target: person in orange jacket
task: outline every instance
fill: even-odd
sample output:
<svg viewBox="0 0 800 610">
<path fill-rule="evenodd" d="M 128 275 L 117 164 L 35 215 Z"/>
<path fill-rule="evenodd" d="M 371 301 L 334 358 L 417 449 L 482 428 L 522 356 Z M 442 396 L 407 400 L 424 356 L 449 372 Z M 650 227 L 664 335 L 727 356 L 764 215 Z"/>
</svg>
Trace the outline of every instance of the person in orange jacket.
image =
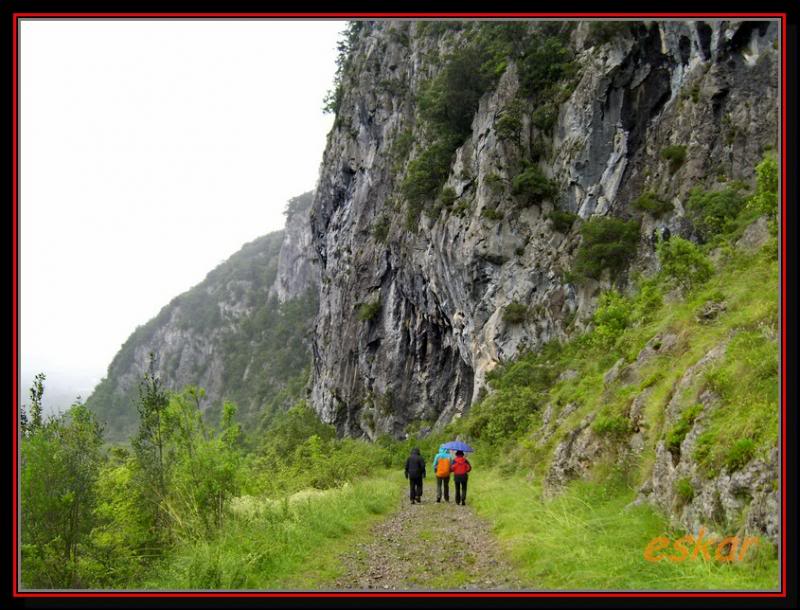
<svg viewBox="0 0 800 610">
<path fill-rule="evenodd" d="M 454 476 L 455 490 L 455 499 L 457 504 L 464 506 L 466 497 L 468 474 L 471 470 L 471 465 L 468 460 L 464 457 L 464 451 L 458 450 L 452 465 L 452 471 Z"/>
</svg>

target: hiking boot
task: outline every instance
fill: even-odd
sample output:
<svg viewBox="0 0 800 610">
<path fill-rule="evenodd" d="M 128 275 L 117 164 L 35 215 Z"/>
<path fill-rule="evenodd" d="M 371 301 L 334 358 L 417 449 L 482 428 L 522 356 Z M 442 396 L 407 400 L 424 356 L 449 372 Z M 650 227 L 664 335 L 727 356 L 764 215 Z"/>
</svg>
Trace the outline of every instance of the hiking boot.
<svg viewBox="0 0 800 610">
<path fill-rule="evenodd" d="M 439 498 L 437 498 L 436 502 L 439 503 L 441 502 L 441 499 Z"/>
</svg>

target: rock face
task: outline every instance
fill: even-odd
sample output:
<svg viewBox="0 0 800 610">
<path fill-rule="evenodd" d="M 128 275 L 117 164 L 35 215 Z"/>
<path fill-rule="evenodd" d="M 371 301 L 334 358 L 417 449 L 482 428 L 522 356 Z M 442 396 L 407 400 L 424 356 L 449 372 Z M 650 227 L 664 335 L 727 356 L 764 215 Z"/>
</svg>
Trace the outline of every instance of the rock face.
<svg viewBox="0 0 800 610">
<path fill-rule="evenodd" d="M 431 142 L 415 101 L 426 82 L 440 72 L 449 52 L 464 45 L 469 32 L 453 28 L 435 32 L 410 22 L 363 22 L 353 37 L 335 125 L 329 137 L 311 213 L 312 241 L 320 272 L 320 308 L 315 327 L 312 404 L 322 418 L 346 435 L 376 437 L 384 432 L 401 438 L 410 422 L 421 420 L 437 427 L 464 413 L 484 386 L 486 373 L 519 352 L 582 329 L 600 290 L 611 285 L 608 276 L 574 285 L 567 274 L 580 241 L 579 224 L 590 217 L 610 215 L 641 220 L 641 240 L 633 269 L 650 271 L 657 264 L 652 236 L 660 230 L 692 238 L 682 204 L 690 188 L 723 178 L 749 180 L 765 148 L 777 144 L 778 60 L 776 24 L 767 22 L 640 22 L 603 43 L 594 42 L 589 23 L 574 26 L 568 41 L 577 58 L 579 79 L 573 91 L 559 104 L 551 133 L 541 132 L 532 121 L 536 108 L 523 105 L 519 143 L 502 138 L 497 123 L 521 95 L 517 66 L 511 60 L 496 86 L 482 95 L 467 138 L 454 154 L 445 184 L 454 194 L 454 206 L 440 214 L 423 215 L 414 231 L 404 226 L 408 205 L 399 191 L 409 163 L 397 154 L 410 135 L 412 161 Z M 558 184 L 558 195 L 537 205 L 519 206 L 510 187 L 521 167 L 519 154 L 543 139 L 545 151 L 537 167 Z M 634 208 L 633 201 L 648 190 L 673 203 L 675 209 L 658 219 Z M 555 209 L 577 214 L 579 220 L 562 234 L 547 217 Z M 525 304 L 529 313 L 521 323 L 504 320 L 504 309 L 512 303 Z M 680 164 L 662 157 L 664 148 L 681 146 L 686 159 Z M 363 304 L 374 304 L 371 316 L 359 315 Z"/>
<path fill-rule="evenodd" d="M 107 375 L 87 400 L 87 405 L 106 422 L 105 437 L 110 440 L 122 440 L 135 431 L 139 421 L 135 405 L 140 377 L 147 370 L 150 352 L 157 356 L 157 373 L 168 388 L 179 391 L 188 384 L 205 388 L 207 397 L 204 407 L 214 418 L 224 400 L 235 400 L 243 421 L 253 423 L 280 407 L 275 401 L 290 380 L 305 373 L 310 361 L 310 345 L 308 335 L 316 310 L 317 283 L 314 267 L 302 253 L 309 237 L 308 215 L 311 192 L 292 200 L 287 211 L 287 230 L 269 234 L 245 245 L 241 250 L 208 274 L 202 283 L 174 299 L 153 319 L 132 334 L 110 364 Z"/>
</svg>

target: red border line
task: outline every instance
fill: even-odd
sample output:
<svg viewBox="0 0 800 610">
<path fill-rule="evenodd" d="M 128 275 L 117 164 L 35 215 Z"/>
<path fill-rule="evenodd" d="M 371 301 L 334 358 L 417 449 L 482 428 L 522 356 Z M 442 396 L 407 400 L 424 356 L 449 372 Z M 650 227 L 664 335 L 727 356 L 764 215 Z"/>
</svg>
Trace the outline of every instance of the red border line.
<svg viewBox="0 0 800 610">
<path fill-rule="evenodd" d="M 203 13 L 144 13 L 107 12 L 103 13 L 13 13 L 15 18 L 35 17 L 40 18 L 101 18 L 105 17 L 128 18 L 136 18 L 159 17 L 164 18 L 185 17 L 202 18 L 217 17 L 233 19 L 255 17 L 273 17 L 292 18 L 296 17 L 363 18 L 384 18 L 401 17 L 405 18 L 424 17 L 434 18 L 449 17 L 492 17 L 496 18 L 519 17 L 563 17 L 625 17 L 629 18 L 644 17 L 704 17 L 723 18 L 756 17 L 767 18 L 786 17 L 786 13 L 661 13 L 656 12 L 635 14 L 614 12 L 602 13 L 572 13 L 568 15 L 538 12 L 522 13 L 501 13 L 491 12 L 457 13 L 366 13 L 355 15 L 351 13 L 273 13 L 269 12 L 217 13 L 213 12 Z"/>
<path fill-rule="evenodd" d="M 575 597 L 634 597 L 641 598 L 664 597 L 722 597 L 749 597 L 769 598 L 786 597 L 786 484 L 786 247 L 785 223 L 787 202 L 786 122 L 787 86 L 787 13 L 667 13 L 645 12 L 633 14 L 616 12 L 576 13 L 563 14 L 535 12 L 531 13 L 360 13 L 275 13 L 265 12 L 243 13 L 131 13 L 127 12 L 85 13 L 22 13 L 13 13 L 12 55 L 13 125 L 12 180 L 13 256 L 13 332 L 14 366 L 13 395 L 14 399 L 12 447 L 14 451 L 13 488 L 12 495 L 15 507 L 13 518 L 13 597 L 49 598 L 180 597 L 190 598 L 213 597 L 412 597 Z M 780 592 L 669 592 L 462 592 L 398 592 L 394 593 L 366 592 L 166 592 L 153 591 L 133 592 L 18 592 L 18 523 L 17 519 L 18 495 L 18 386 L 18 209 L 19 205 L 18 160 L 18 38 L 19 20 L 25 18 L 47 19 L 158 18 L 236 19 L 253 18 L 341 18 L 374 18 L 452 17 L 467 18 L 487 17 L 502 18 L 514 17 L 527 18 L 542 17 L 565 18 L 599 17 L 726 18 L 777 18 L 781 19 L 782 49 L 781 76 L 782 89 L 781 168 L 781 357 L 781 386 L 782 478 L 781 483 L 782 575 Z"/>
<path fill-rule="evenodd" d="M 13 434 L 12 445 L 14 454 L 12 480 L 13 484 L 12 496 L 14 503 L 14 528 L 12 545 L 13 555 L 12 561 L 14 582 L 13 590 L 16 597 L 18 590 L 18 568 L 17 561 L 18 555 L 17 540 L 19 533 L 19 529 L 17 521 L 17 510 L 19 506 L 17 473 L 18 467 L 18 411 L 19 399 L 18 376 L 18 284 L 18 210 L 19 206 L 18 187 L 18 107 L 18 20 L 14 17 L 12 38 L 13 48 L 12 53 L 13 65 L 12 69 L 13 89 L 12 115 L 13 119 L 12 136 L 13 151 L 12 156 L 12 197 L 13 253 L 12 257 L 13 299 L 13 337 L 12 341 L 14 353 L 13 360 L 13 393 L 14 401 L 12 430 Z"/>
</svg>

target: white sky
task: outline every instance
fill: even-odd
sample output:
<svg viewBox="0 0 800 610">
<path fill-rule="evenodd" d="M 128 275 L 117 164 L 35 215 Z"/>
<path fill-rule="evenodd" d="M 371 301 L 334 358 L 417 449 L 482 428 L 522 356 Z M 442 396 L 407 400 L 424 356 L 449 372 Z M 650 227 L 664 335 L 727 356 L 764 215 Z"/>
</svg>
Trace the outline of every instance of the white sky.
<svg viewBox="0 0 800 610">
<path fill-rule="evenodd" d="M 334 77 L 337 38 L 345 23 L 338 21 L 113 21 L 26 20 L 20 29 L 20 323 L 22 382 L 40 370 L 48 375 L 47 387 L 85 394 L 106 372 L 111 359 L 136 326 L 147 322 L 171 299 L 204 279 L 205 274 L 251 239 L 283 227 L 286 200 L 314 187 L 332 116 L 321 113 L 323 97 Z"/>
</svg>

